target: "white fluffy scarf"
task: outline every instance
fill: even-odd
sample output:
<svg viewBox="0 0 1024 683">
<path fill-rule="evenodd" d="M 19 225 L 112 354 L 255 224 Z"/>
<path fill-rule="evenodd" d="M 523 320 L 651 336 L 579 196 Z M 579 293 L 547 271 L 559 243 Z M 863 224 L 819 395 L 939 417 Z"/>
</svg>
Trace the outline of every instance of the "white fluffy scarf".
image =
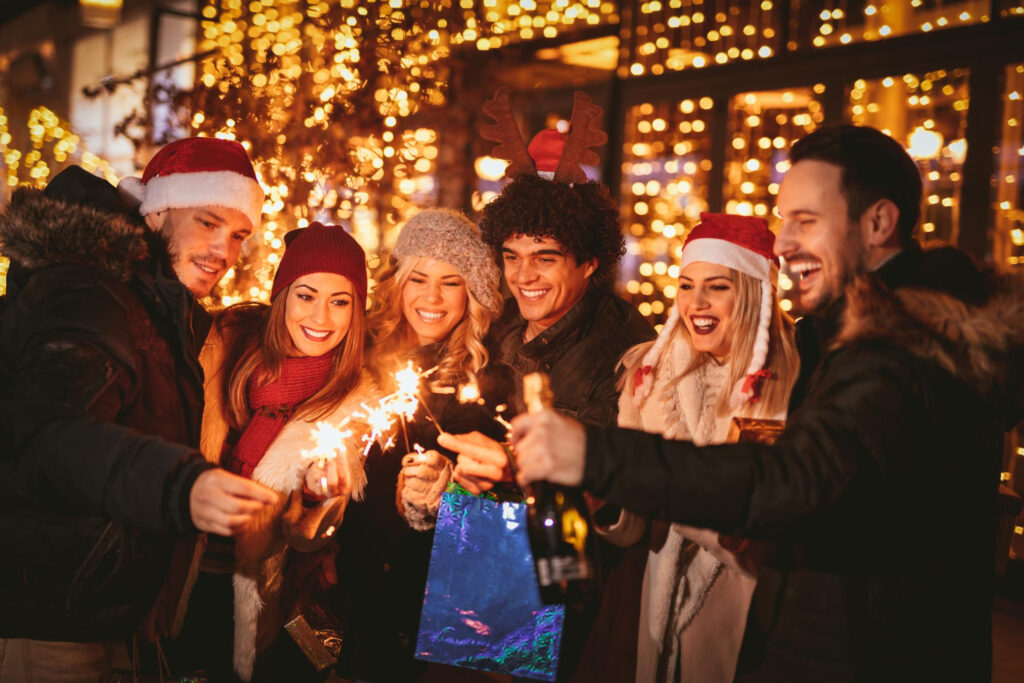
<svg viewBox="0 0 1024 683">
<path fill-rule="evenodd" d="M 660 434 L 675 440 L 689 440 L 699 446 L 725 442 L 733 416 L 753 413 L 748 409 L 734 414 L 718 415 L 717 410 L 722 391 L 726 391 L 731 369 L 728 364 L 706 363 L 690 373 L 683 375 L 691 360 L 691 346 L 678 330 L 669 342 L 654 373 L 652 392 L 638 404 L 633 397 L 632 384 L 629 380 L 620 397 L 618 422 L 622 426 Z M 640 625 L 642 638 L 661 645 L 658 666 L 660 672 L 673 672 L 677 667 L 679 637 L 700 610 L 708 594 L 724 567 L 722 562 L 702 547 L 695 549 L 684 542 L 697 530 L 673 523 L 663 548 L 649 553 L 645 579 L 647 586 L 645 591 L 647 622 Z M 630 379 L 649 345 L 642 345 L 630 351 L 623 360 L 626 370 L 625 377 Z"/>
</svg>

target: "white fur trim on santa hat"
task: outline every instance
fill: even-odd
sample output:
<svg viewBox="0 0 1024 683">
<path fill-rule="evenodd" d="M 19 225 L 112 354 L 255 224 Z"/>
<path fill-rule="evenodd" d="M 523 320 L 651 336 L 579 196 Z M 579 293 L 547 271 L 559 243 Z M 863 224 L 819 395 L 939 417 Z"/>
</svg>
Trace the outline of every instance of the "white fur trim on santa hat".
<svg viewBox="0 0 1024 683">
<path fill-rule="evenodd" d="M 694 262 L 705 262 L 717 264 L 729 267 L 761 280 L 768 281 L 771 275 L 771 260 L 759 254 L 727 240 L 715 238 L 699 238 L 688 242 L 684 248 L 681 256 L 680 269 Z"/>
<path fill-rule="evenodd" d="M 143 216 L 167 209 L 212 206 L 228 207 L 240 211 L 250 219 L 254 231 L 261 226 L 264 195 L 262 188 L 254 179 L 229 171 L 205 171 L 153 177 L 147 184 L 136 178 L 125 178 L 119 184 L 118 189 L 142 202 L 138 210 Z"/>
</svg>

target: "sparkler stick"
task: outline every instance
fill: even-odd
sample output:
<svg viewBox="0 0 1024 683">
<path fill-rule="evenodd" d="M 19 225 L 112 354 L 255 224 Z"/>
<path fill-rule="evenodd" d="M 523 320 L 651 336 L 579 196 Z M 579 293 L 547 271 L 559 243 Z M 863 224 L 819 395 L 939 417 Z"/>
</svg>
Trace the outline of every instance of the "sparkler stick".
<svg viewBox="0 0 1024 683">
<path fill-rule="evenodd" d="M 421 396 L 421 404 L 425 411 L 427 417 L 431 421 L 438 431 L 439 436 L 443 431 L 437 420 L 430 409 L 427 400 Z"/>
<path fill-rule="evenodd" d="M 399 415 L 406 450 L 407 454 L 411 449 L 409 443 L 407 430 L 406 429 L 406 422 L 404 414 Z"/>
</svg>

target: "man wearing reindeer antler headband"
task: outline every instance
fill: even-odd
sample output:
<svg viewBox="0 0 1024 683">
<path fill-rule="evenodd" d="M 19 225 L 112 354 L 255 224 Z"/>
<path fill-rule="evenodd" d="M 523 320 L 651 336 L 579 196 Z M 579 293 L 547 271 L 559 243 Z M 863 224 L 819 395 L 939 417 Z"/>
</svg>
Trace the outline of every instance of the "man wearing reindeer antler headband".
<svg viewBox="0 0 1024 683">
<path fill-rule="evenodd" d="M 654 330 L 631 304 L 600 287 L 611 279 L 625 247 L 617 209 L 606 186 L 587 180 L 582 164 L 595 165 L 600 159 L 591 148 L 606 143 L 607 135 L 597 127 L 603 112 L 585 93 L 577 92 L 567 135 L 551 129 L 541 131 L 526 146 L 511 111 L 508 88 L 501 88 L 482 109 L 496 123 L 481 127 L 481 137 L 498 143 L 492 154 L 509 161 L 505 176 L 513 179 L 484 210 L 480 225 L 484 240 L 493 248 L 512 294 L 499 321 L 492 328 L 489 345 L 494 363 L 511 368 L 515 387 L 515 413 L 523 412 L 521 377 L 537 370 L 550 374 L 555 408 L 584 422 L 599 425 L 614 425 L 617 411 L 616 364 L 626 349 L 654 337 Z M 455 477 L 473 492 L 490 489 L 494 482 L 509 478 L 504 453 L 497 444 L 493 443 L 494 462 L 461 458 Z"/>
<path fill-rule="evenodd" d="M 600 157 L 590 148 L 606 143 L 607 135 L 597 127 L 603 112 L 585 93 L 577 92 L 568 133 L 544 129 L 525 145 L 510 109 L 508 89 L 502 87 L 483 109 L 496 123 L 481 128 L 483 138 L 499 143 L 492 154 L 510 162 L 505 175 L 513 180 L 485 209 L 480 225 L 483 237 L 495 252 L 511 294 L 500 320 L 492 327 L 490 349 L 494 364 L 508 366 L 515 388 L 515 412 L 524 412 L 521 381 L 525 374 L 540 371 L 550 375 L 556 409 L 588 424 L 615 425 L 618 405 L 615 368 L 625 350 L 655 337 L 653 328 L 632 305 L 600 287 L 611 279 L 625 247 L 617 208 L 606 186 L 588 180 L 582 165 L 597 165 Z M 453 477 L 474 494 L 491 488 L 496 482 L 512 478 L 501 445 L 477 433 L 465 436 L 484 447 L 478 457 L 460 456 Z M 584 639 L 598 607 L 592 603 L 589 615 L 571 615 L 563 641 L 560 668 L 562 677 L 576 669 Z"/>
</svg>

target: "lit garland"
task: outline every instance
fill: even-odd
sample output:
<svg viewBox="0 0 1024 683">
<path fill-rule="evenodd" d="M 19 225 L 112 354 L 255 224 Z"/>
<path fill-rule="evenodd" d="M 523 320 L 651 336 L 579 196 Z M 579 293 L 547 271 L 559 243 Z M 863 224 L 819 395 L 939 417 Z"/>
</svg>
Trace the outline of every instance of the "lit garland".
<svg viewBox="0 0 1024 683">
<path fill-rule="evenodd" d="M 709 98 L 636 105 L 627 113 L 626 156 L 623 165 L 623 214 L 627 232 L 627 252 L 621 271 L 628 278 L 622 283 L 628 295 L 643 315 L 661 322 L 677 292 L 679 249 L 689 230 L 699 222 L 699 214 L 709 208 L 708 186 L 712 172 L 709 121 L 714 102 Z M 729 143 L 724 170 L 724 210 L 729 213 L 770 218 L 779 184 L 788 166 L 787 153 L 793 143 L 817 127 L 823 120 L 822 104 L 817 99 L 826 89 L 819 83 L 812 87 L 780 91 L 740 93 L 734 97 L 729 108 Z M 784 297 L 793 285 L 785 271 L 780 276 L 781 306 L 788 310 L 792 304 Z"/>
<path fill-rule="evenodd" d="M 31 110 L 27 123 L 31 149 L 26 153 L 11 147 L 12 138 L 8 126 L 8 118 L 0 106 L 0 154 L 6 167 L 6 185 L 11 188 L 21 184 L 28 184 L 35 187 L 44 187 L 50 178 L 52 168 L 61 168 L 71 160 L 81 165 L 86 171 L 98 173 L 115 185 L 118 177 L 108 162 L 84 149 L 79 136 L 71 131 L 70 124 L 45 107 L 37 107 Z"/>
<path fill-rule="evenodd" d="M 782 0 L 707 2 L 703 0 L 649 0 L 637 3 L 619 33 L 626 46 L 618 77 L 659 75 L 668 71 L 705 67 L 733 62 L 772 58 L 781 52 L 886 39 L 910 33 L 925 32 L 990 21 L 989 3 L 969 0 L 936 3 L 923 0 L 837 0 L 830 2 L 789 2 Z M 1018 2 L 1001 9 L 1001 16 L 1024 15 L 1024 4 Z"/>
<path fill-rule="evenodd" d="M 281 254 L 283 232 L 315 220 L 345 225 L 371 255 L 392 243 L 398 225 L 413 207 L 437 203 L 438 128 L 443 121 L 452 52 L 462 46 L 470 50 L 491 50 L 513 41 L 555 36 L 570 28 L 618 21 L 614 3 L 600 0 L 441 2 L 390 0 L 342 0 L 330 3 L 311 0 L 208 0 L 203 9 L 201 51 L 213 50 L 215 55 L 203 61 L 197 89 L 185 98 L 193 133 L 240 140 L 251 153 L 267 195 L 265 231 L 221 284 L 218 304 L 227 305 L 243 299 L 267 300 L 272 275 Z"/>
<path fill-rule="evenodd" d="M 105 160 L 89 152 L 82 147 L 80 137 L 71 131 L 70 124 L 45 107 L 36 107 L 30 111 L 27 124 L 31 149 L 25 153 L 13 147 L 8 116 L 0 106 L 0 156 L 6 169 L 5 185 L 8 190 L 23 185 L 41 188 L 46 185 L 54 169 L 59 169 L 69 162 L 79 163 L 85 170 L 99 174 L 116 185 L 117 177 L 111 165 Z M 0 256 L 0 296 L 6 291 L 6 279 L 9 263 L 7 258 Z"/>
<path fill-rule="evenodd" d="M 995 175 L 996 179 L 996 202 L 994 220 L 994 249 L 995 263 L 1001 268 L 1024 266 L 1024 194 L 1021 189 L 1021 179 L 1024 175 L 1024 64 L 1010 64 L 1005 69 L 1005 86 L 1002 101 L 1003 106 L 1001 144 L 997 151 Z"/>
<path fill-rule="evenodd" d="M 922 175 L 924 203 L 922 207 L 921 236 L 924 241 L 956 242 L 963 165 L 966 153 L 966 118 L 969 102 L 966 70 L 939 70 L 920 75 L 908 74 L 873 80 L 857 80 L 850 91 L 848 117 L 854 124 L 875 126 L 902 143 L 918 165 Z"/>
<path fill-rule="evenodd" d="M 626 155 L 622 167 L 623 224 L 626 228 L 627 252 L 620 271 L 629 278 L 623 283 L 627 293 L 644 316 L 663 319 L 667 302 L 674 300 L 679 271 L 680 238 L 699 221 L 699 214 L 708 209 L 707 190 L 712 169 L 709 124 L 713 103 L 711 97 L 676 102 L 646 103 L 634 106 L 628 111 L 626 126 Z"/>
</svg>

